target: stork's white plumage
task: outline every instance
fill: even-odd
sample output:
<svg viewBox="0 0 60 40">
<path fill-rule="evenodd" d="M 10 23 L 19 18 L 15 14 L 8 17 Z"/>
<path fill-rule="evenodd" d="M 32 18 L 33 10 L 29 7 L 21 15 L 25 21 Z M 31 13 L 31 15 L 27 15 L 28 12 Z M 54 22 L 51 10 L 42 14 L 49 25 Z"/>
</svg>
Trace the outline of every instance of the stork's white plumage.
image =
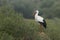
<svg viewBox="0 0 60 40">
<path fill-rule="evenodd" d="M 43 17 L 42 17 L 38 15 L 39 11 L 37 10 L 35 10 L 33 16 L 34 14 L 35 21 L 39 23 L 41 24 L 39 25 L 42 25 L 45 29 L 46 27 L 46 22 Z"/>
<path fill-rule="evenodd" d="M 35 17 L 35 21 L 40 22 L 38 21 L 43 22 L 43 20 L 44 18 L 38 15 L 39 11 L 38 10 L 34 11 L 36 12 Z"/>
</svg>

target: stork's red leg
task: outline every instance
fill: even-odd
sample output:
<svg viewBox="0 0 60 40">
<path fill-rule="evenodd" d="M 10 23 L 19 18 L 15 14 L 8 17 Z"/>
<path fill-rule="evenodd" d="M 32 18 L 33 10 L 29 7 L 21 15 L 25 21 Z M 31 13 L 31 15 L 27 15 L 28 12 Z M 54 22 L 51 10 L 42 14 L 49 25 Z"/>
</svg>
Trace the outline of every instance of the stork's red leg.
<svg viewBox="0 0 60 40">
<path fill-rule="evenodd" d="M 40 26 L 40 32 L 43 32 L 43 27 L 41 23 Z"/>
</svg>

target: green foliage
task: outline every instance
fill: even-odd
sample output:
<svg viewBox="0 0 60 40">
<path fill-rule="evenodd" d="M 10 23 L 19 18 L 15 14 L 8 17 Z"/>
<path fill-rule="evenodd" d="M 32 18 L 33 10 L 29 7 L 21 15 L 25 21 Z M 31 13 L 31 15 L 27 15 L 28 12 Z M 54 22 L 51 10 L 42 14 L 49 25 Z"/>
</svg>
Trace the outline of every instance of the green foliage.
<svg viewBox="0 0 60 40">
<path fill-rule="evenodd" d="M 22 16 L 27 17 L 29 18 L 32 17 L 32 10 L 34 10 L 36 8 L 40 10 L 42 16 L 47 17 L 45 18 L 49 17 L 48 18 L 56 17 L 60 17 L 59 12 L 60 12 L 59 9 L 60 11 L 59 4 L 59 0 L 40 0 L 42 1 L 38 0 L 34 1 L 36 0 L 10 0 L 12 1 L 8 0 L 9 1 L 5 0 L 1 0 L 3 1 L 0 0 L 0 36 L 0 40 L 42 40 L 41 37 L 41 35 L 40 37 L 38 33 L 40 30 L 39 26 L 41 25 L 37 25 L 39 24 L 34 21 L 35 20 L 29 19 L 22 18 L 24 17 Z M 59 28 L 60 24 L 59 21 L 60 23 L 60 19 L 59 18 L 55 18 L 53 19 L 46 19 L 47 23 L 47 28 L 44 32 L 49 36 L 51 40 L 60 40 L 60 28 L 59 30 L 60 26 Z M 43 12 L 43 16 L 42 14 Z M 23 15 L 22 14 L 23 12 Z"/>
<path fill-rule="evenodd" d="M 59 28 L 60 24 L 59 21 L 60 23 L 60 19 L 56 18 L 52 20 L 47 20 L 48 25 L 46 26 L 48 26 L 47 30 L 47 34 L 50 36 L 51 40 L 60 40 L 60 36 L 59 38 L 60 35 L 60 31 L 59 33 L 60 28 L 59 30 L 60 26 Z"/>
<path fill-rule="evenodd" d="M 9 6 L 2 6 L 2 7 L 0 7 L 0 40 L 24 40 L 25 39 L 25 36 L 27 38 L 28 37 L 28 39 L 32 39 L 35 36 L 35 37 L 37 36 L 37 30 L 38 30 L 38 28 L 33 27 L 35 24 L 32 22 L 32 23 L 28 22 L 22 17 L 22 15 L 14 11 L 14 9 L 9 7 Z M 30 27 L 30 26 L 32 26 Z M 29 24 L 28 24 L 29 23 Z M 32 27 L 33 27 L 33 28 Z"/>
<path fill-rule="evenodd" d="M 13 40 L 14 39 L 15 40 L 16 37 L 16 40 L 18 40 L 20 38 L 20 32 L 22 37 L 22 33 L 21 32 L 24 31 L 21 29 L 23 24 L 22 24 L 23 23 L 23 18 L 21 14 L 16 13 L 12 8 L 4 7 L 4 6 L 0 8 L 0 10 L 1 12 L 0 12 L 0 34 L 2 35 L 0 36 L 0 40 Z M 20 31 L 20 28 L 22 31 Z"/>
<path fill-rule="evenodd" d="M 12 36 L 7 33 L 3 32 L 0 32 L 0 36 L 1 34 L 0 39 L 1 40 L 14 40 Z"/>
<path fill-rule="evenodd" d="M 58 0 L 1 0 L 3 1 L 0 0 L 0 6 L 7 6 L 11 7 L 17 12 L 23 13 L 23 16 L 26 18 L 32 18 L 32 14 L 34 9 L 38 9 L 40 11 L 40 15 L 41 15 L 46 18 L 52 18 L 56 17 L 60 18 L 60 1 Z M 27 16 L 28 15 L 30 16 Z"/>
<path fill-rule="evenodd" d="M 58 0 L 17 0 L 15 1 L 14 1 L 13 5 L 14 3 L 14 9 L 18 12 L 22 12 L 25 18 L 32 18 L 32 16 L 31 16 L 33 12 L 34 9 L 39 9 L 40 11 L 40 15 L 41 15 L 46 18 L 50 18 L 59 17 L 60 18 L 59 14 L 60 14 L 59 10 L 60 12 L 60 1 Z M 28 15 L 30 16 L 27 16 Z"/>
<path fill-rule="evenodd" d="M 35 22 L 30 22 L 25 20 L 22 16 L 21 14 L 15 12 L 14 10 L 7 7 L 1 7 L 0 12 L 1 10 L 0 15 L 0 40 L 24 40 L 25 38 L 25 37 L 31 40 L 32 38 L 37 36 L 38 28 L 36 28 L 37 25 L 33 23 Z M 36 25 L 35 27 L 33 26 Z"/>
</svg>

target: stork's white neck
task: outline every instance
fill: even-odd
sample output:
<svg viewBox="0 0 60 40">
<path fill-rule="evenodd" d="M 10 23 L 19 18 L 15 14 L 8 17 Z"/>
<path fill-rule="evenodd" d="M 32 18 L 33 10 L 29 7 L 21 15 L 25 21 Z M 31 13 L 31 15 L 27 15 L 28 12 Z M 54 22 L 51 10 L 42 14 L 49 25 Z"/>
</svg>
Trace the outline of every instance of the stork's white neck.
<svg viewBox="0 0 60 40">
<path fill-rule="evenodd" d="M 35 16 L 38 16 L 39 11 L 37 10 L 34 12 L 36 13 Z"/>
</svg>

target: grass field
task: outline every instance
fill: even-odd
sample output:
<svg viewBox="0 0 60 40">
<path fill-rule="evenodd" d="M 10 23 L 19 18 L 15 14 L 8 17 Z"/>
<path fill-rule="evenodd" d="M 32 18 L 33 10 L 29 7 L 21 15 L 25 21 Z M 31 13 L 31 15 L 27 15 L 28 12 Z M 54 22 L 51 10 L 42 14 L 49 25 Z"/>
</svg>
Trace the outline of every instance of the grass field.
<svg viewBox="0 0 60 40">
<path fill-rule="evenodd" d="M 49 36 L 51 40 L 60 40 L 60 19 L 56 18 L 54 19 L 46 19 L 47 25 L 47 29 L 44 30 L 45 33 Z M 24 20 L 28 22 L 28 26 L 29 24 L 31 28 L 32 26 L 33 30 L 34 28 L 39 31 L 39 24 L 33 20 L 31 19 L 26 19 Z"/>
</svg>

